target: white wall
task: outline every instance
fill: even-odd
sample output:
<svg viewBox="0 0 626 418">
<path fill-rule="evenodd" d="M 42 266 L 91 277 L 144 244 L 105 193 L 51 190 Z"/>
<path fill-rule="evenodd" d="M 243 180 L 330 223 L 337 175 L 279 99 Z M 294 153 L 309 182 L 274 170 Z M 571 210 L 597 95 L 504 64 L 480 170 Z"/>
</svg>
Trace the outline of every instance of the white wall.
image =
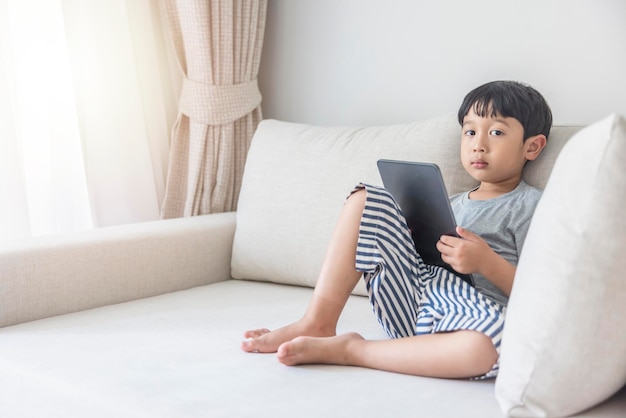
<svg viewBox="0 0 626 418">
<path fill-rule="evenodd" d="M 626 0 L 451 0 L 431 1 L 409 0 L 269 0 L 267 25 L 260 75 L 264 117 L 314 124 L 335 125 L 371 125 L 407 122 L 456 112 L 465 93 L 482 83 L 496 79 L 513 79 L 527 82 L 543 93 L 553 110 L 555 123 L 588 124 L 615 111 L 626 116 Z"/>
</svg>

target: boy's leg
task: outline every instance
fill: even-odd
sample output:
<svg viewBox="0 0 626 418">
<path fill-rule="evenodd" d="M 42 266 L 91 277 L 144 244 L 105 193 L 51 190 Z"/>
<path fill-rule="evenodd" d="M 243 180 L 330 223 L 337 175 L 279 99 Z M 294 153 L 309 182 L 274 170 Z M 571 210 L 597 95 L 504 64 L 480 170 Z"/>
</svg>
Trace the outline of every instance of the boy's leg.
<svg viewBox="0 0 626 418">
<path fill-rule="evenodd" d="M 498 355 L 490 338 L 480 332 L 465 330 L 453 332 L 429 334 L 379 341 L 364 340 L 360 335 L 353 333 L 333 337 L 321 338 L 301 337 L 280 345 L 278 352 L 279 361 L 287 365 L 318 363 L 357 366 L 413 375 L 444 378 L 467 378 L 481 376 L 489 372 L 497 361 Z"/>
<path fill-rule="evenodd" d="M 361 273 L 356 271 L 355 262 L 359 228 L 365 202 L 366 194 L 365 190 L 361 189 L 350 196 L 345 203 L 329 245 L 312 298 L 304 315 L 300 320 L 272 332 L 266 329 L 251 330 L 244 333 L 244 337 L 249 339 L 242 343 L 242 350 L 250 352 L 276 352 L 280 344 L 299 336 L 334 336 L 336 332 L 336 325 L 349 296 L 361 277 Z"/>
</svg>

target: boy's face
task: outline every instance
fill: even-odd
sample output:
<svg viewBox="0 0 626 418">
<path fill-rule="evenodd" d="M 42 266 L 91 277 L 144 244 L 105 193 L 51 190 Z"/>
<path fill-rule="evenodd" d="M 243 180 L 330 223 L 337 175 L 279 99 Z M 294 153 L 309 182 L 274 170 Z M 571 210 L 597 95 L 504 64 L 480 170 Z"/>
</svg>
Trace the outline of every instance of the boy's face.
<svg viewBox="0 0 626 418">
<path fill-rule="evenodd" d="M 517 185 L 521 179 L 522 170 L 527 160 L 536 158 L 528 154 L 531 138 L 524 142 L 524 130 L 521 124 L 517 119 L 498 115 L 494 117 L 489 116 L 485 117 L 478 116 L 472 107 L 463 120 L 461 148 L 462 163 L 466 171 L 475 179 L 483 183 L 498 185 L 512 184 Z"/>
</svg>

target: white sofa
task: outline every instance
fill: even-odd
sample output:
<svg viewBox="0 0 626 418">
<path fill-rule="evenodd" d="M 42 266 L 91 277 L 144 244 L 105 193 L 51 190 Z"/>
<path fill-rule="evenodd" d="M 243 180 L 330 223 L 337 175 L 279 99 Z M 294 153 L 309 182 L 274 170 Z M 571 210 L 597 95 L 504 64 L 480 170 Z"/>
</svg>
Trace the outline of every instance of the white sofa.
<svg viewBox="0 0 626 418">
<path fill-rule="evenodd" d="M 0 417 L 264 417 L 268 416 L 335 417 L 491 417 L 578 413 L 582 417 L 626 417 L 626 393 L 618 375 L 607 388 L 582 403 L 568 373 L 582 362 L 556 372 L 559 388 L 567 388 L 572 398 L 563 408 L 563 395 L 551 404 L 549 385 L 538 389 L 539 399 L 522 399 L 530 390 L 523 372 L 534 366 L 505 354 L 519 352 L 520 347 L 505 342 L 520 337 L 507 328 L 503 345 L 502 381 L 471 381 L 422 378 L 358 368 L 320 365 L 285 367 L 271 354 L 246 354 L 239 348 L 244 330 L 259 327 L 275 328 L 299 317 L 307 305 L 329 236 L 347 193 L 358 180 L 380 184 L 374 161 L 381 158 L 438 162 L 451 194 L 474 185 L 459 164 L 460 129 L 453 115 L 397 126 L 359 128 L 317 127 L 266 120 L 258 128 L 248 157 L 238 212 L 120 226 L 67 235 L 31 239 L 0 247 L 0 376 Z M 361 285 L 350 299 L 337 331 L 356 331 L 371 339 L 387 338 L 374 319 Z M 560 149 L 581 128 L 560 126 L 553 129 L 546 152 L 526 168 L 525 177 L 530 183 L 544 187 Z M 509 311 L 520 328 L 521 313 L 539 306 L 516 297 L 514 288 Z M 626 357 L 621 340 L 602 359 L 588 352 L 594 365 L 612 361 L 611 356 Z M 620 118 L 612 117 L 607 123 L 625 125 Z M 595 382 L 591 372 L 580 379 Z M 623 326 L 612 332 L 623 335 Z M 613 361 L 619 370 L 624 363 Z M 624 321 L 618 314 L 612 321 Z"/>
</svg>

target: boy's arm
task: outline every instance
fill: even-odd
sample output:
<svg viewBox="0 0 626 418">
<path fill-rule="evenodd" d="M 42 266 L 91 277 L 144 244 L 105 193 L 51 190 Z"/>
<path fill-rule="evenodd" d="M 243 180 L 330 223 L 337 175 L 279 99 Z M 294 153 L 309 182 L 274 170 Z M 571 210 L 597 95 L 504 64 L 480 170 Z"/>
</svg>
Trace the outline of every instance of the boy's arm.
<svg viewBox="0 0 626 418">
<path fill-rule="evenodd" d="M 457 227 L 457 232 L 461 238 L 446 236 L 442 236 L 437 244 L 437 249 L 441 252 L 443 261 L 447 263 L 458 272 L 463 274 L 480 273 L 493 283 L 508 296 L 510 295 L 516 270 L 516 267 L 501 256 L 494 252 L 484 240 L 477 235 L 461 227 Z"/>
</svg>

